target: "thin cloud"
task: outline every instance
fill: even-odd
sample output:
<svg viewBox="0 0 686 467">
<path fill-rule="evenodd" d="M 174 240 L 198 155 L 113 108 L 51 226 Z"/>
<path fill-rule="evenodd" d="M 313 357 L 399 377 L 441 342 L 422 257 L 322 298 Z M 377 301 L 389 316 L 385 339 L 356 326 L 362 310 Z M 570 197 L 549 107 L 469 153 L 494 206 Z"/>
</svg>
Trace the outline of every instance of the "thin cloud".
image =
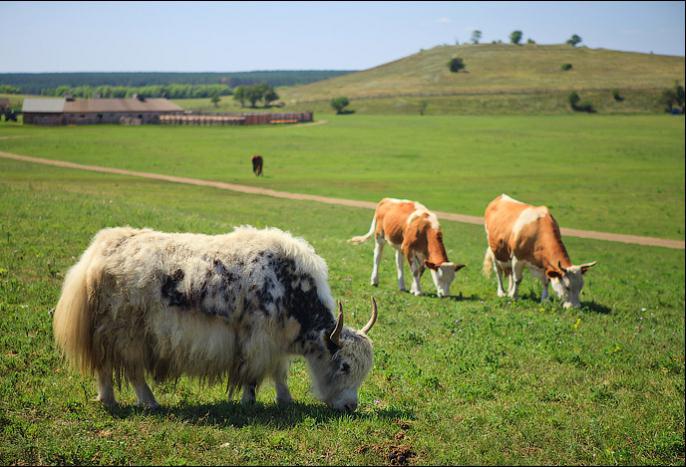
<svg viewBox="0 0 686 467">
<path fill-rule="evenodd" d="M 452 21 L 450 18 L 446 17 L 441 17 L 435 22 L 442 24 L 448 24 L 452 22 Z"/>
</svg>

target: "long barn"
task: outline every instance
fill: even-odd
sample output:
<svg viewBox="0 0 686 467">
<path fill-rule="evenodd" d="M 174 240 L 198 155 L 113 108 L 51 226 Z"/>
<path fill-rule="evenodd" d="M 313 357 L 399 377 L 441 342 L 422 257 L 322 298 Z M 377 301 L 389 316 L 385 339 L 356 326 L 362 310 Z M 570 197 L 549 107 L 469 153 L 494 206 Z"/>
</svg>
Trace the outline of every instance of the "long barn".
<svg viewBox="0 0 686 467">
<path fill-rule="evenodd" d="M 68 98 L 28 98 L 24 99 L 22 111 L 24 124 L 53 125 L 96 124 L 100 123 L 117 124 L 138 124 L 159 123 L 161 116 L 171 115 L 183 113 L 183 109 L 165 98 L 158 98 L 94 99 L 77 99 L 66 97 Z"/>
</svg>

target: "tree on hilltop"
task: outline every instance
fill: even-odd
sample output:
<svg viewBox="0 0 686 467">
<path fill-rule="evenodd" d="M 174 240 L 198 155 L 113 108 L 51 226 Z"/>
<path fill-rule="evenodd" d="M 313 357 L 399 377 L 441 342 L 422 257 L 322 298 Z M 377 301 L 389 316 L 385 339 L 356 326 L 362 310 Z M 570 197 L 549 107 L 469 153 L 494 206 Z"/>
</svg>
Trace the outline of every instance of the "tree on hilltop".
<svg viewBox="0 0 686 467">
<path fill-rule="evenodd" d="M 576 34 L 574 34 L 565 42 L 573 47 L 582 42 L 582 38 Z"/>
<path fill-rule="evenodd" d="M 519 44 L 522 39 L 523 35 L 522 31 L 518 30 L 514 30 L 510 35 L 510 41 L 512 44 L 519 45 Z"/>
<path fill-rule="evenodd" d="M 473 44 L 479 44 L 479 42 L 482 36 L 482 32 L 479 30 L 474 30 L 472 33 L 471 40 Z"/>
</svg>

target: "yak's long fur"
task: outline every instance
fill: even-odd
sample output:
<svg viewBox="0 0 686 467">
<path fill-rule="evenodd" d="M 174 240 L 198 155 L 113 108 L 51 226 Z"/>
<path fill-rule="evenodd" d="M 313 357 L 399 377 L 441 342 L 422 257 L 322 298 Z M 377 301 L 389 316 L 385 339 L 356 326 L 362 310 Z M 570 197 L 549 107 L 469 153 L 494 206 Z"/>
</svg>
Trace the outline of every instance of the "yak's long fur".
<svg viewBox="0 0 686 467">
<path fill-rule="evenodd" d="M 110 372 L 130 378 L 147 373 L 162 381 L 185 374 L 212 381 L 227 377 L 231 388 L 247 384 L 259 384 L 265 377 L 277 371 L 307 336 L 319 338 L 321 332 L 331 332 L 336 322 L 333 315 L 334 304 L 327 282 L 327 266 L 308 243 L 276 229 L 259 230 L 249 227 L 242 227 L 227 235 L 171 234 L 125 227 L 101 230 L 76 265 L 68 272 L 53 318 L 55 341 L 70 362 L 84 374 Z M 286 297 L 287 290 L 304 303 L 291 304 L 295 299 Z M 307 307 L 308 316 L 298 314 L 297 307 Z"/>
</svg>

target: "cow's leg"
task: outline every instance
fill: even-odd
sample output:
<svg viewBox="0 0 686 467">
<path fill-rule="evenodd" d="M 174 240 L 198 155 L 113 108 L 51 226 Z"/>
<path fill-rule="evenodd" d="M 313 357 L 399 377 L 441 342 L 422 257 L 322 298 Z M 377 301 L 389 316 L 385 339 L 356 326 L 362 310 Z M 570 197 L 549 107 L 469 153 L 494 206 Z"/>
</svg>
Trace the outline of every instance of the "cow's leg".
<svg viewBox="0 0 686 467">
<path fill-rule="evenodd" d="M 243 390 L 241 402 L 244 405 L 248 405 L 252 404 L 256 401 L 256 397 L 257 383 L 251 383 L 243 385 Z"/>
<path fill-rule="evenodd" d="M 400 249 L 396 249 L 395 253 L 395 257 L 397 274 L 399 290 L 404 291 L 406 290 L 405 286 L 404 275 L 404 256 Z"/>
<path fill-rule="evenodd" d="M 112 407 L 116 405 L 116 401 L 114 393 L 112 374 L 112 370 L 109 366 L 97 369 L 98 389 L 98 397 L 96 399 L 108 407 Z"/>
<path fill-rule="evenodd" d="M 493 260 L 493 267 L 496 274 L 497 282 L 497 297 L 503 297 L 507 295 L 503 287 L 503 268 L 497 260 Z"/>
<path fill-rule="evenodd" d="M 279 404 L 288 404 L 293 400 L 287 385 L 287 380 L 289 365 L 289 359 L 284 358 L 278 364 L 272 376 L 275 382 L 276 396 L 276 402 Z"/>
<path fill-rule="evenodd" d="M 420 296 L 422 292 L 420 282 L 422 272 L 422 267 L 420 263 L 418 258 L 412 256 L 412 259 L 408 258 L 408 262 L 410 262 L 411 269 L 412 273 L 412 281 L 411 292 L 416 296 Z"/>
<path fill-rule="evenodd" d="M 513 256 L 511 263 L 511 284 L 509 296 L 514 299 L 516 299 L 518 295 L 518 289 L 523 277 L 523 271 L 525 264 L 524 262 L 520 261 L 515 257 Z"/>
<path fill-rule="evenodd" d="M 534 269 L 533 267 L 529 267 L 531 274 L 540 280 L 542 286 L 541 301 L 542 302 L 548 299 L 549 295 L 548 290 L 548 286 L 549 280 L 546 275 L 544 270 L 538 269 Z"/>
<path fill-rule="evenodd" d="M 146 383 L 143 370 L 139 368 L 126 373 L 129 380 L 134 387 L 135 392 L 137 396 L 137 403 L 139 406 L 151 409 L 157 409 L 159 406 L 152 392 Z"/>
<path fill-rule="evenodd" d="M 371 285 L 378 286 L 378 271 L 385 242 L 385 241 L 382 235 L 376 235 L 375 238 L 374 261 L 373 268 L 371 276 Z"/>
</svg>

